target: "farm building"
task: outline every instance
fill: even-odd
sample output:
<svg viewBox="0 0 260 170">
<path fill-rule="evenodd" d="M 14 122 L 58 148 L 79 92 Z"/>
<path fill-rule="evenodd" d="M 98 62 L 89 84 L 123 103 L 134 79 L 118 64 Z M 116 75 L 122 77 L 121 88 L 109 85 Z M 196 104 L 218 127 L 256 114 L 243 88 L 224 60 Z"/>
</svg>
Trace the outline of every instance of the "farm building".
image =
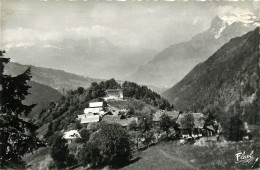
<svg viewBox="0 0 260 170">
<path fill-rule="evenodd" d="M 93 102 L 89 103 L 89 108 L 102 108 L 103 106 L 103 102 Z"/>
<path fill-rule="evenodd" d="M 203 129 L 205 122 L 205 118 L 204 114 L 200 113 L 192 113 L 192 114 L 194 117 L 194 127 L 192 129 L 188 129 L 182 126 L 181 121 L 182 118 L 183 120 L 184 114 L 181 114 L 178 120 L 177 119 L 177 123 L 180 125 L 179 129 L 180 129 L 179 133 L 181 137 L 185 138 L 189 138 L 190 137 L 195 138 L 202 137 L 203 135 L 203 133 L 204 129 Z"/>
<path fill-rule="evenodd" d="M 100 116 L 104 115 L 104 113 L 103 106 L 104 106 L 103 102 L 91 102 L 93 103 L 89 103 L 89 108 L 85 108 L 84 111 L 84 113 L 88 115 L 89 114 L 100 115 Z"/>
<path fill-rule="evenodd" d="M 106 96 L 103 98 L 105 101 L 110 100 L 123 100 L 124 98 L 123 94 L 123 90 L 121 89 L 107 89 L 106 92 Z"/>
<path fill-rule="evenodd" d="M 100 116 L 104 116 L 106 114 L 103 109 L 104 103 L 102 102 L 91 102 L 93 103 L 89 103 L 89 108 L 85 108 L 84 110 L 84 114 L 78 115 L 78 120 L 82 121 L 81 122 L 81 124 L 97 122 L 100 120 Z"/>
<path fill-rule="evenodd" d="M 71 131 L 64 132 L 63 138 L 67 140 L 69 144 L 73 141 L 71 140 L 74 140 L 78 138 L 82 138 L 81 137 L 78 131 L 76 130 L 69 130 Z"/>
<path fill-rule="evenodd" d="M 98 115 L 87 115 L 85 114 L 84 116 L 78 115 L 81 116 L 80 120 L 81 122 L 79 123 L 83 124 L 88 123 L 99 122 L 100 118 L 100 116 Z"/>
<path fill-rule="evenodd" d="M 85 114 L 92 114 L 99 113 L 104 110 L 102 109 L 104 108 L 85 108 L 84 111 Z"/>
</svg>

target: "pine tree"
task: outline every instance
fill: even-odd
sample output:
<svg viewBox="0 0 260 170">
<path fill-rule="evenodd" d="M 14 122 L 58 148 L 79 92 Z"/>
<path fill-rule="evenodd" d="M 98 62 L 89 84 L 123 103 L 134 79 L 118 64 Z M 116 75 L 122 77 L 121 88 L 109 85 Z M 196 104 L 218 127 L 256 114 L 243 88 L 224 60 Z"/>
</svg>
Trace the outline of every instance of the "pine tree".
<svg viewBox="0 0 260 170">
<path fill-rule="evenodd" d="M 39 147 L 44 146 L 44 143 L 37 138 L 35 132 L 37 128 L 32 122 L 25 121 L 20 117 L 23 115 L 27 115 L 35 105 L 24 105 L 22 102 L 28 94 L 28 89 L 31 87 L 26 83 L 31 79 L 30 68 L 29 68 L 23 73 L 15 77 L 8 75 L 4 75 L 4 63 L 9 63 L 9 58 L 4 58 L 3 55 L 6 51 L 0 51 L 0 168 L 25 168 L 26 166 L 25 162 L 20 158 L 26 153 L 31 152 Z"/>
</svg>

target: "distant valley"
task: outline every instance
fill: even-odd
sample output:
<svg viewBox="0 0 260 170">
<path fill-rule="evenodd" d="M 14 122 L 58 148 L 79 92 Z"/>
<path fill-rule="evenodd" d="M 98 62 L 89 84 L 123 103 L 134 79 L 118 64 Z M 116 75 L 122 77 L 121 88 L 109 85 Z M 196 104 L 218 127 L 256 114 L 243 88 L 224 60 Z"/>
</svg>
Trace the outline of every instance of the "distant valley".
<svg viewBox="0 0 260 170">
<path fill-rule="evenodd" d="M 203 32 L 192 37 L 190 41 L 172 45 L 161 52 L 154 58 L 146 64 L 141 66 L 136 73 L 135 73 L 129 78 L 133 81 L 144 84 L 149 85 L 154 85 L 158 87 L 171 87 L 182 79 L 193 67 L 199 63 L 204 61 L 222 46 L 226 43 L 231 39 L 235 37 L 240 36 L 255 28 L 260 23 L 258 18 L 252 14 L 245 14 L 249 21 L 248 22 L 231 19 L 226 16 L 218 17 L 218 16 L 213 19 L 211 25 L 209 29 Z"/>
<path fill-rule="evenodd" d="M 171 101 L 177 109 L 184 110 L 202 111 L 202 110 L 210 105 L 228 111 L 230 115 L 234 111 L 233 106 L 235 106 L 235 112 L 242 108 L 241 113 L 249 116 L 247 122 L 255 122 L 260 121 L 259 109 L 260 89 L 259 46 L 260 41 L 259 28 L 254 30 L 241 37 L 235 38 L 223 46 L 208 59 L 206 61 L 199 64 L 177 84 L 162 94 L 165 98 Z"/>
</svg>

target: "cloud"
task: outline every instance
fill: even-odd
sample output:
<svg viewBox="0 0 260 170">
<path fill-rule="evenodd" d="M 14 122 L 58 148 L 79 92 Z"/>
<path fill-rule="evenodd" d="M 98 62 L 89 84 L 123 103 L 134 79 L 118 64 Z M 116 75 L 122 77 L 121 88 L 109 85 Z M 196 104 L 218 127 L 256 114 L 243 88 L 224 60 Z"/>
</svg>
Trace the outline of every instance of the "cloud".
<svg viewBox="0 0 260 170">
<path fill-rule="evenodd" d="M 74 3 L 66 1 L 59 2 L 53 1 L 44 2 L 36 1 L 31 1 L 27 4 L 25 1 L 7 0 L 3 4 L 3 11 L 15 11 L 10 15 L 6 15 L 2 22 L 2 41 L 6 43 L 32 42 L 34 43 L 44 41 L 61 41 L 64 39 L 76 39 L 101 37 L 105 38 L 117 46 L 130 46 L 148 48 L 158 50 L 162 50 L 173 44 L 182 42 L 188 40 L 194 35 L 207 29 L 210 25 L 211 19 L 215 17 L 218 13 L 225 13 L 226 11 L 233 10 L 233 6 L 220 6 L 219 8 L 220 3 L 207 2 L 203 3 L 191 2 L 184 3 L 184 2 L 169 3 L 163 2 L 144 2 L 136 3 L 132 2 L 116 3 L 101 2 L 97 3 L 93 2 L 80 2 Z"/>
<path fill-rule="evenodd" d="M 16 29 L 11 29 L 3 31 L 3 35 L 2 39 L 3 43 L 11 43 L 9 42 L 18 43 L 24 41 L 30 42 L 43 41 L 59 39 L 61 37 L 61 33 L 57 32 L 46 32 L 38 31 L 31 29 L 27 29 L 20 27 Z"/>
<path fill-rule="evenodd" d="M 221 6 L 219 7 L 217 12 L 219 16 L 228 15 L 242 16 L 245 15 L 253 15 L 253 13 L 247 8 L 240 8 L 236 7 L 238 8 L 231 6 Z"/>
<path fill-rule="evenodd" d="M 235 22 L 242 22 L 246 24 L 255 22 L 256 19 L 257 21 L 257 16 L 255 16 L 253 12 L 252 12 L 247 8 L 235 8 L 231 6 L 220 6 L 218 10 L 218 17 L 219 15 L 221 19 L 225 21 L 229 24 L 231 24 Z"/>
<path fill-rule="evenodd" d="M 117 35 L 117 31 L 116 33 L 114 30 L 107 27 L 105 27 L 98 25 L 94 25 L 96 26 L 86 27 L 79 27 L 69 28 L 65 29 L 65 34 L 71 38 L 76 38 L 76 39 L 80 38 L 84 38 L 99 37 L 113 36 Z"/>
<path fill-rule="evenodd" d="M 73 39 L 91 38 L 95 37 L 99 37 L 115 35 L 115 31 L 114 33 L 113 30 L 97 25 L 96 26 L 88 27 L 81 27 L 67 28 L 63 30 L 57 31 L 38 31 L 31 29 L 24 28 L 20 27 L 16 29 L 12 29 L 6 30 L 3 33 L 3 42 L 6 43 L 10 43 L 10 42 L 14 43 L 18 43 L 24 41 L 30 42 L 47 41 L 61 41 L 68 38 Z"/>
<path fill-rule="evenodd" d="M 31 29 L 25 28 L 20 27 L 16 29 L 10 29 L 3 31 L 2 41 L 6 48 L 8 49 L 16 47 L 27 46 L 31 46 L 35 44 L 44 42 L 53 41 L 62 41 L 65 39 L 79 40 L 80 39 L 88 39 L 102 37 L 106 38 L 114 44 L 124 46 L 137 46 L 141 44 L 139 43 L 144 43 L 143 40 L 132 31 L 127 29 L 114 29 L 98 25 L 93 25 L 95 26 L 85 27 L 82 26 L 78 27 L 66 28 L 62 30 L 58 31 L 39 31 Z"/>
<path fill-rule="evenodd" d="M 158 2 L 154 3 L 148 2 L 132 3 L 134 2 L 114 3 L 101 2 L 97 3 L 91 2 L 80 2 L 74 3 L 64 2 L 39 2 L 37 1 L 29 3 L 21 2 L 18 3 L 13 0 L 9 0 L 4 3 L 3 9 L 14 10 L 15 14 L 6 18 L 3 22 L 3 30 L 4 34 L 3 41 L 9 43 L 48 41 L 61 41 L 66 38 L 76 39 L 98 37 L 104 37 L 117 46 L 131 46 L 141 48 L 149 48 L 157 50 L 161 50 L 172 44 L 187 40 L 195 34 L 205 29 L 212 14 L 207 11 L 200 10 L 202 7 L 196 3 L 166 3 Z M 194 20 L 193 16 L 201 16 L 198 21 Z M 203 9 L 211 5 L 205 3 Z M 196 25 L 190 26 L 192 22 Z"/>
</svg>

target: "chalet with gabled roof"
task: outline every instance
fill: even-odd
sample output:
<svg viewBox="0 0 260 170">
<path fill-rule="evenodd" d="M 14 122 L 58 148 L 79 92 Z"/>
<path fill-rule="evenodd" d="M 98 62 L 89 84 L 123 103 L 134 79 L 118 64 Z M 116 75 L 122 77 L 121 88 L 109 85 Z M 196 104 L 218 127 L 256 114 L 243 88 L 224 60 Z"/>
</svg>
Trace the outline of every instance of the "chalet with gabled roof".
<svg viewBox="0 0 260 170">
<path fill-rule="evenodd" d="M 110 100 L 123 100 L 124 98 L 123 93 L 123 89 L 107 89 L 106 92 L 106 96 L 103 98 L 105 101 Z"/>
</svg>

